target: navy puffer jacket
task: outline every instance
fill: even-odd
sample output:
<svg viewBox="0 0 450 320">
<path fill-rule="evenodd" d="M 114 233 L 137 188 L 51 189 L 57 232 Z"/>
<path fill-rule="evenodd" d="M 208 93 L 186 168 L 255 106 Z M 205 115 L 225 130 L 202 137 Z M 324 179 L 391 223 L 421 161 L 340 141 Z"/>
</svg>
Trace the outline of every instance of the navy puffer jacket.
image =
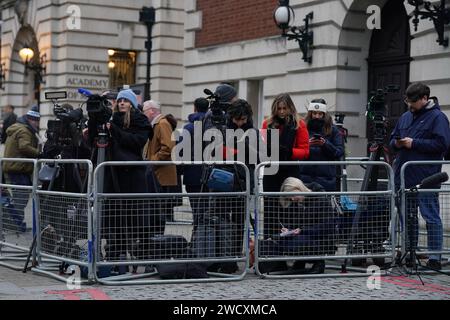
<svg viewBox="0 0 450 320">
<path fill-rule="evenodd" d="M 183 181 L 185 185 L 197 186 L 201 186 L 202 166 L 200 165 L 183 165 L 183 171 L 184 177 Z M 191 137 L 191 161 L 194 161 L 194 130 L 195 126 L 194 125 L 196 121 L 202 122 L 205 117 L 206 113 L 202 112 L 197 112 L 189 115 L 188 118 L 189 123 L 187 123 L 183 129 L 188 131 Z M 179 143 L 181 143 L 182 139 L 181 137 Z"/>
</svg>

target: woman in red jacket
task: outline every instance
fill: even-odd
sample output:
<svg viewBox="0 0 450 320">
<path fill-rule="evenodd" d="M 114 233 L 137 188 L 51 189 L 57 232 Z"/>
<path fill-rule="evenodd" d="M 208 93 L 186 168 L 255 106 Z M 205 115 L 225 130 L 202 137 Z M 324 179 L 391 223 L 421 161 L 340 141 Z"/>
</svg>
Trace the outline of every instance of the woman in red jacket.
<svg viewBox="0 0 450 320">
<path fill-rule="evenodd" d="M 262 129 L 268 129 L 267 134 L 262 134 L 270 140 L 270 130 L 279 130 L 279 161 L 285 161 L 306 160 L 309 156 L 309 136 L 307 128 L 304 121 L 300 119 L 294 104 L 289 94 L 283 93 L 277 96 L 273 102 L 271 110 L 271 117 L 263 122 Z M 279 216 L 281 209 L 276 198 L 266 198 L 264 202 L 264 234 L 265 238 L 269 238 L 279 231 L 280 227 L 279 222 Z M 274 175 L 265 175 L 263 179 L 264 192 L 279 192 L 282 184 L 285 179 L 289 177 L 299 177 L 299 166 L 292 166 L 280 165 L 278 173 Z M 266 141 L 269 148 L 271 145 L 270 141 Z"/>
</svg>

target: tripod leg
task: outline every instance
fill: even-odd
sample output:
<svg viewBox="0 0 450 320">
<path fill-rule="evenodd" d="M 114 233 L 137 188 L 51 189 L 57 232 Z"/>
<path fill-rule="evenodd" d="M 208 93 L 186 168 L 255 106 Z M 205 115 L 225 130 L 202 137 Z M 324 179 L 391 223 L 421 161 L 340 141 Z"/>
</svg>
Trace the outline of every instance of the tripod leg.
<svg viewBox="0 0 450 320">
<path fill-rule="evenodd" d="M 36 246 L 37 241 L 37 237 L 36 234 L 33 238 L 33 240 L 28 253 L 25 265 L 22 271 L 24 273 L 26 273 L 28 270 L 28 266 L 31 259 L 31 257 Z"/>
<path fill-rule="evenodd" d="M 353 218 L 350 239 L 347 245 L 347 253 L 352 254 L 356 235 L 358 231 L 360 221 L 360 217 L 363 209 L 361 203 L 357 207 L 355 214 Z M 364 176 L 361 188 L 362 192 L 369 190 L 369 183 L 373 174 L 373 165 L 368 165 Z M 376 161 L 380 159 L 380 149 L 378 145 L 371 146 L 369 161 Z M 345 259 L 343 269 L 346 269 L 347 263 L 347 259 Z"/>
</svg>

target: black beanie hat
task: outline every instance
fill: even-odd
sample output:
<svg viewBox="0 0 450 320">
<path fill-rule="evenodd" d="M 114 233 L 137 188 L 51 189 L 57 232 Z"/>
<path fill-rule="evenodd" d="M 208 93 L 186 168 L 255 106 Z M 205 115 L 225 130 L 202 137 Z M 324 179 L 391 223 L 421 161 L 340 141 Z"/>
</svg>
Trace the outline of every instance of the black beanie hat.
<svg viewBox="0 0 450 320">
<path fill-rule="evenodd" d="M 215 94 L 219 96 L 221 102 L 230 102 L 237 94 L 236 89 L 230 85 L 226 84 L 220 84 L 216 89 Z"/>
</svg>

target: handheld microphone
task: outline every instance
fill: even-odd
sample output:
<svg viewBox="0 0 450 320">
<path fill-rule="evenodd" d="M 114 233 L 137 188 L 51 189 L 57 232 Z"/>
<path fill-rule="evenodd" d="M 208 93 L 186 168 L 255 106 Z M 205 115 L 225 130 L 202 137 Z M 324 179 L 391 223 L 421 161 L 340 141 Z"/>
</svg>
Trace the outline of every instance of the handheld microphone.
<svg viewBox="0 0 450 320">
<path fill-rule="evenodd" d="M 79 93 L 87 97 L 91 97 L 89 96 L 93 95 L 92 92 L 91 92 L 88 90 L 83 88 L 79 88 L 78 90 L 78 94 Z"/>
<path fill-rule="evenodd" d="M 209 96 L 213 96 L 214 95 L 212 91 L 208 89 L 204 89 L 204 93 Z"/>
<path fill-rule="evenodd" d="M 418 189 L 425 189 L 440 185 L 445 182 L 448 181 L 449 177 L 447 173 L 445 172 L 440 172 L 426 178 L 425 178 L 421 181 L 420 185 L 417 186 Z"/>
</svg>

